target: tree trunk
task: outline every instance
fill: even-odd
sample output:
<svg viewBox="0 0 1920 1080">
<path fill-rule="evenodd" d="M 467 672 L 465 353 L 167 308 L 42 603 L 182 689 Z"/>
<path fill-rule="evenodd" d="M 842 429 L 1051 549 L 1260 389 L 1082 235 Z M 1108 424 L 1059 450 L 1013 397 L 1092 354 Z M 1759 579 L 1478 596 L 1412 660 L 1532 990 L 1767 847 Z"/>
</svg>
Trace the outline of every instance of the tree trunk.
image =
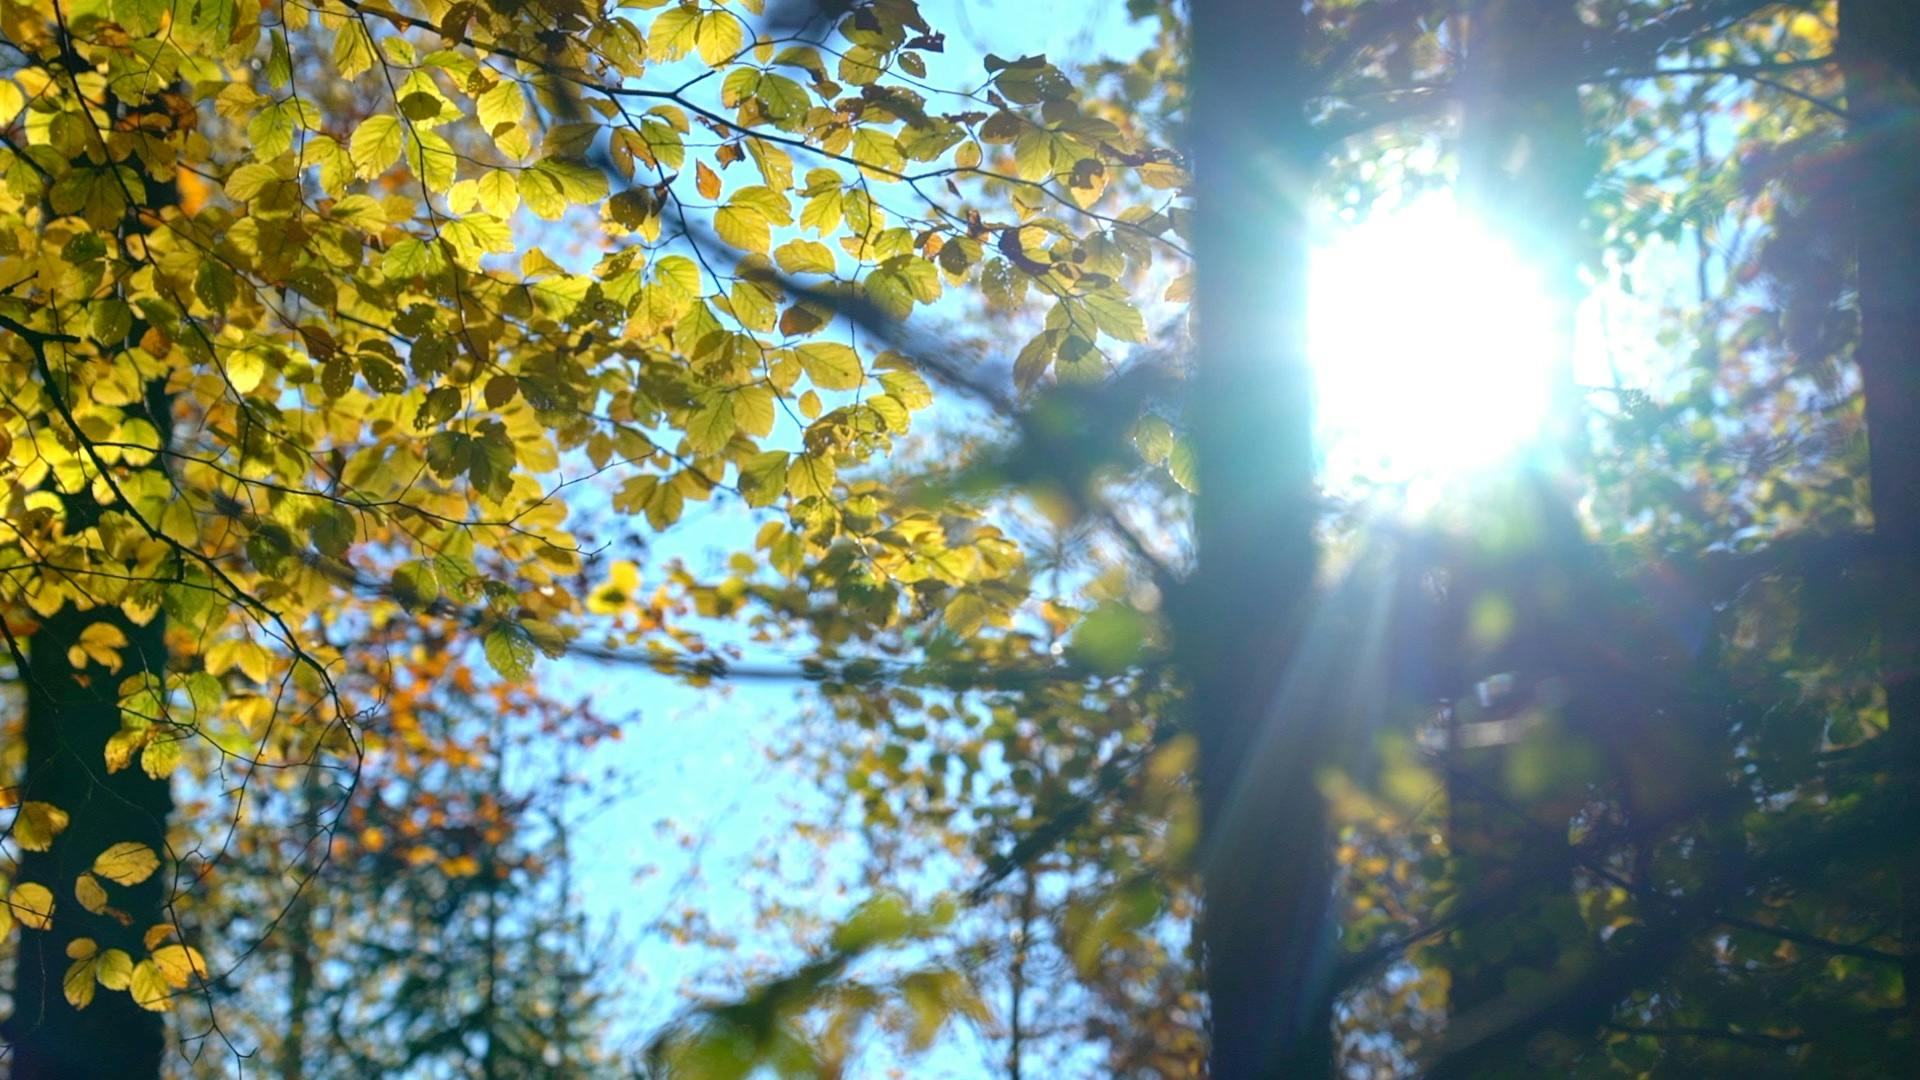
<svg viewBox="0 0 1920 1080">
<path fill-rule="evenodd" d="M 108 885 L 113 905 L 130 917 L 125 926 L 110 914 L 87 913 L 75 899 L 75 881 L 108 846 L 132 840 L 164 853 L 166 821 L 172 807 L 167 782 L 149 777 L 136 763 L 109 775 L 104 764 L 107 740 L 121 728 L 117 689 L 123 678 L 166 667 L 161 617 L 136 627 L 113 607 L 81 612 L 69 606 L 44 622 L 28 643 L 25 799 L 50 803 L 70 814 L 70 823 L 47 851 L 23 854 L 19 878 L 47 885 L 56 899 L 51 929 L 22 932 L 15 979 L 14 1012 L 7 1025 L 12 1080 L 64 1080 L 158 1076 L 164 1044 L 162 1015 L 138 1007 L 128 992 L 101 989 L 85 1009 L 75 1009 L 62 993 L 69 941 L 91 937 L 101 949 L 121 948 L 137 961 L 147 954 L 141 935 L 168 920 L 163 909 L 169 879 L 164 869 L 134 887 Z M 85 627 L 102 622 L 119 627 L 130 641 L 117 674 L 95 664 L 73 666 L 66 653 Z"/>
<path fill-rule="evenodd" d="M 279 1080 L 304 1080 L 308 1048 L 309 1021 L 313 1013 L 316 984 L 315 892 L 322 887 L 316 872 L 306 868 L 297 857 L 289 869 L 299 891 L 292 899 L 282 920 L 288 969 L 287 1029 L 279 1049 Z M 319 766 L 310 764 L 305 770 L 302 782 L 303 825 L 318 830 L 324 817 L 325 788 Z M 299 885 L 301 876 L 313 872 L 315 876 Z"/>
<path fill-rule="evenodd" d="M 19 879 L 46 885 L 55 897 L 51 929 L 23 932 L 16 963 L 13 1011 L 1 1031 L 11 1052 L 11 1080 L 158 1077 L 166 1042 L 162 1014 L 136 1006 L 129 991 L 100 988 L 85 1009 L 73 1008 L 64 994 L 68 942 L 90 937 L 100 950 L 123 949 L 136 964 L 151 953 L 142 938 L 150 929 L 173 922 L 166 908 L 171 880 L 166 834 L 173 806 L 168 780 L 147 775 L 137 753 L 126 767 L 109 773 L 106 760 L 107 742 L 122 728 L 119 687 L 125 680 L 149 673 L 163 679 L 167 668 L 164 614 L 157 613 L 143 626 L 135 624 L 112 602 L 82 612 L 70 603 L 38 626 L 26 644 L 26 758 L 21 798 L 48 803 L 69 815 L 68 826 L 46 851 L 22 854 Z M 121 841 L 143 843 L 163 860 L 160 869 L 135 886 L 106 885 L 110 905 L 100 914 L 85 911 L 76 898 L 75 884 L 104 850 Z M 74 650 L 84 630 L 97 623 L 116 627 L 129 643 L 119 650 L 120 669 L 111 671 Z M 64 496 L 67 530 L 73 534 L 96 523 L 103 510 L 86 490 Z M 165 441 L 172 429 L 172 401 L 161 384 L 148 385 L 143 414 Z M 145 205 L 153 211 L 179 203 L 176 183 L 143 177 Z M 136 318 L 126 340 L 139 341 L 147 326 Z M 145 229 L 130 218 L 125 232 Z M 109 95 L 107 109 L 119 108 Z"/>
<path fill-rule="evenodd" d="M 1864 386 L 1876 546 L 1881 573 L 1880 648 L 1896 782 L 1903 794 L 1901 820 L 1908 847 L 1901 868 L 1903 971 L 1908 1017 L 1920 1037 L 1920 130 L 1913 121 L 1920 97 L 1920 8 L 1912 0 L 1846 0 L 1841 4 L 1840 34 L 1851 126 L 1860 327 L 1856 355 Z"/>
<path fill-rule="evenodd" d="M 1540 274 L 1546 302 L 1552 305 L 1557 339 L 1553 353 L 1541 361 L 1551 365 L 1553 397 L 1543 444 L 1543 465 L 1564 470 L 1581 462 L 1585 441 L 1582 402 L 1572 369 L 1575 308 L 1579 299 L 1586 195 L 1597 163 L 1587 146 L 1577 73 L 1582 29 L 1573 0 L 1485 0 L 1473 13 L 1462 76 L 1463 108 L 1459 184 L 1461 204 Z"/>
<path fill-rule="evenodd" d="M 1548 578 L 1581 565 L 1579 531 L 1570 505 L 1584 445 L 1583 413 L 1571 367 L 1585 197 L 1591 174 L 1574 63 L 1581 28 L 1572 0 L 1490 0 L 1474 9 L 1466 41 L 1459 185 L 1460 206 L 1539 274 L 1554 334 L 1550 353 L 1538 361 L 1551 366 L 1552 399 L 1536 462 L 1514 505 L 1480 510 L 1541 517 L 1558 527 L 1540 529 L 1539 548 L 1529 559 L 1487 554 L 1488 569 L 1508 568 L 1512 581 L 1472 574 L 1494 597 L 1509 589 L 1522 599 L 1513 637 L 1532 640 L 1486 643 L 1485 651 L 1463 650 L 1453 697 L 1471 699 L 1476 682 L 1518 667 L 1521 680 L 1568 674 L 1582 667 L 1581 657 L 1539 650 L 1543 642 L 1557 640 L 1581 649 L 1581 636 L 1570 623 L 1584 613 L 1553 606 L 1540 582 L 1523 582 L 1523 564 Z M 1507 996 L 1510 978 L 1523 970 L 1543 978 L 1559 966 L 1563 946 L 1552 913 L 1573 904 L 1568 853 L 1541 850 L 1542 837 L 1566 832 L 1555 799 L 1538 808 L 1508 797 L 1511 744 L 1466 745 L 1457 728 L 1466 711 L 1456 709 L 1449 749 L 1449 839 L 1460 893 L 1488 900 L 1479 916 L 1456 933 L 1447 1007 L 1456 1024 L 1450 1038 L 1479 1044 L 1479 1051 L 1453 1059 L 1482 1069 L 1512 1050 L 1488 1024 Z M 1465 588 L 1454 604 L 1458 642 L 1470 641 L 1468 611 L 1483 597 Z"/>
<path fill-rule="evenodd" d="M 1202 934 L 1211 1010 L 1211 1072 L 1215 1080 L 1323 1076 L 1331 1073 L 1330 872 L 1325 809 L 1315 784 L 1327 725 L 1289 696 L 1290 664 L 1315 570 L 1312 434 L 1304 324 L 1307 258 L 1305 216 L 1314 163 L 1305 125 L 1302 50 L 1305 28 L 1300 6 L 1263 0 L 1194 0 L 1192 142 L 1199 194 L 1196 215 L 1198 357 L 1190 416 L 1198 460 L 1197 571 L 1173 613 L 1200 751 L 1199 780 L 1204 822 Z"/>
</svg>

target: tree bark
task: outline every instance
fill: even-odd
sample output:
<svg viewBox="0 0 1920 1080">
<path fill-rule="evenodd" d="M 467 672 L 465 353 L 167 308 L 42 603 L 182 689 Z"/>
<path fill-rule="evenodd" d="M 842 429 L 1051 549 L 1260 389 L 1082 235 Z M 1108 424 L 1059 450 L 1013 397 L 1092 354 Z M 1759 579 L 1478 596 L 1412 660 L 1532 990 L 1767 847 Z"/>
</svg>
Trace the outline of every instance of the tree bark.
<svg viewBox="0 0 1920 1080">
<path fill-rule="evenodd" d="M 123 949 L 136 964 L 150 954 L 143 937 L 151 928 L 172 922 L 166 908 L 171 880 L 165 835 L 173 804 L 167 779 L 147 775 L 137 755 L 124 769 L 107 771 L 107 742 L 122 728 L 119 687 L 127 679 L 150 673 L 163 679 L 167 668 L 164 613 L 138 626 L 113 602 L 82 611 L 70 602 L 31 633 L 21 676 L 26 686 L 26 758 L 21 798 L 51 804 L 69 815 L 69 824 L 47 851 L 22 853 L 19 879 L 46 885 L 55 897 L 52 925 L 48 931 L 24 931 L 16 962 L 13 1010 L 0 1032 L 11 1052 L 11 1080 L 158 1077 L 166 1043 L 162 1014 L 139 1007 L 128 991 L 99 988 L 84 1010 L 70 1005 L 63 990 L 68 942 L 90 937 L 100 950 Z M 128 841 L 144 844 L 163 860 L 160 869 L 135 886 L 107 885 L 110 906 L 100 914 L 85 911 L 76 899 L 75 884 L 105 848 Z M 116 672 L 90 660 L 76 665 L 68 655 L 86 628 L 99 622 L 118 628 L 129 643 L 119 651 L 121 666 Z M 165 441 L 172 429 L 172 400 L 161 383 L 148 385 L 143 414 Z M 94 525 L 103 511 L 87 490 L 63 497 L 69 533 Z M 142 177 L 146 208 L 155 211 L 178 204 L 177 184 Z M 136 318 L 126 340 L 139 340 L 147 325 Z M 144 231 L 131 216 L 123 231 Z M 107 109 L 120 107 L 109 95 Z"/>
<path fill-rule="evenodd" d="M 1840 8 L 1840 42 L 1850 119 L 1860 324 L 1856 355 L 1864 386 L 1875 538 L 1881 575 L 1880 650 L 1895 779 L 1904 795 L 1900 818 L 1908 849 L 1901 865 L 1901 938 L 1906 958 L 1903 971 L 1908 1018 L 1920 1038 L 1920 130 L 1913 121 L 1920 104 L 1920 7 L 1909 0 L 1844 0 Z"/>
<path fill-rule="evenodd" d="M 70 605 L 44 622 L 28 642 L 25 799 L 50 803 L 70 814 L 70 823 L 47 851 L 23 854 L 19 878 L 47 885 L 56 899 L 52 927 L 45 931 L 22 931 L 15 978 L 14 1012 L 7 1024 L 12 1080 L 157 1077 L 165 1040 L 161 1014 L 138 1007 L 128 992 L 100 989 L 86 1009 L 75 1009 L 64 996 L 62 979 L 69 964 L 66 945 L 77 938 L 92 938 L 101 949 L 121 948 L 137 961 L 147 954 L 141 935 L 163 922 L 168 876 L 163 869 L 134 887 L 109 886 L 113 906 L 130 916 L 125 926 L 110 914 L 89 914 L 75 900 L 75 882 L 103 850 L 115 843 L 136 840 L 163 854 L 167 818 L 173 807 L 166 782 L 147 776 L 137 763 L 110 775 L 105 766 L 105 744 L 121 727 L 118 691 L 121 680 L 144 671 L 163 672 L 165 657 L 161 616 L 138 627 L 113 607 L 80 612 Z M 119 627 L 129 640 L 119 673 L 95 664 L 73 666 L 66 653 L 84 628 L 100 621 Z"/>
<path fill-rule="evenodd" d="M 1470 15 L 1464 60 L 1459 195 L 1460 206 L 1539 275 L 1554 337 L 1540 362 L 1550 366 L 1552 396 L 1540 444 L 1513 506 L 1477 510 L 1536 516 L 1557 526 L 1543 529 L 1531 558 L 1486 554 L 1492 577 L 1470 574 L 1492 596 L 1515 593 L 1522 607 L 1510 642 L 1489 643 L 1479 656 L 1457 644 L 1446 646 L 1461 660 L 1454 698 L 1471 698 L 1476 682 L 1515 668 L 1523 680 L 1570 674 L 1583 667 L 1576 622 L 1585 613 L 1553 606 L 1540 582 L 1581 567 L 1580 536 L 1571 502 L 1584 452 L 1584 417 L 1572 367 L 1586 194 L 1590 176 L 1575 60 L 1583 31 L 1572 0 L 1485 0 Z M 1553 974 L 1568 946 L 1554 930 L 1553 910 L 1572 906 L 1569 856 L 1541 849 L 1542 835 L 1565 834 L 1555 799 L 1538 808 L 1508 797 L 1511 744 L 1463 745 L 1456 734 L 1463 710 L 1454 711 L 1448 755 L 1449 842 L 1460 892 L 1493 899 L 1480 916 L 1457 932 L 1448 995 L 1448 1013 L 1477 1050 L 1457 1056 L 1449 1068 L 1489 1069 L 1518 1049 L 1485 1025 L 1508 995 L 1509 979 L 1523 969 L 1538 979 Z M 1468 613 L 1483 594 L 1465 587 L 1454 603 L 1456 642 L 1471 641 Z M 1568 655 L 1540 645 L 1555 640 L 1571 645 Z"/>
<path fill-rule="evenodd" d="M 1585 200 L 1596 164 L 1587 147 L 1579 90 L 1578 61 L 1584 34 L 1573 0 L 1483 0 L 1473 11 L 1462 75 L 1463 101 L 1459 184 L 1461 204 L 1539 273 L 1546 302 L 1552 305 L 1557 340 L 1553 352 L 1541 361 L 1552 365 L 1553 398 L 1542 446 L 1546 467 L 1563 469 L 1580 461 L 1584 440 L 1582 406 L 1572 369 L 1575 308 L 1579 302 Z"/>
<path fill-rule="evenodd" d="M 1325 809 L 1315 784 L 1327 726 L 1288 694 L 1290 664 L 1315 570 L 1315 509 L 1309 375 L 1305 353 L 1306 213 L 1314 163 L 1304 117 L 1304 19 L 1299 5 L 1255 0 L 1194 0 L 1192 144 L 1198 189 L 1196 234 L 1198 352 L 1190 417 L 1198 461 L 1197 570 L 1174 612 L 1177 645 L 1190 690 L 1204 824 L 1202 936 L 1211 1009 L 1211 1073 L 1215 1080 L 1325 1076 L 1332 1068 L 1330 989 L 1330 866 Z"/>
</svg>

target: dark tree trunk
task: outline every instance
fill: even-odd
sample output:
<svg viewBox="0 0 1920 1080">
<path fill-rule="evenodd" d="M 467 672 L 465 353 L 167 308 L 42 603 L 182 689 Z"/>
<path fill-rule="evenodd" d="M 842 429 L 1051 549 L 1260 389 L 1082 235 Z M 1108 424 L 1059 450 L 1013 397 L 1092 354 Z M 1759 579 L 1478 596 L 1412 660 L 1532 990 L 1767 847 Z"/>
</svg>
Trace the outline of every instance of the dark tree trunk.
<svg viewBox="0 0 1920 1080">
<path fill-rule="evenodd" d="M 40 624 L 26 644 L 26 759 L 21 798 L 51 804 L 69 815 L 69 824 L 47 851 L 22 854 L 19 879 L 46 885 L 55 897 L 51 929 L 23 932 L 15 969 L 14 1011 L 0 1030 L 11 1053 L 11 1080 L 51 1080 L 158 1077 L 166 1040 L 162 1014 L 139 1007 L 128 991 L 99 988 L 85 1009 L 73 1008 L 63 992 L 69 941 L 90 937 L 100 950 L 121 949 L 137 964 L 151 953 L 143 939 L 150 929 L 173 922 L 166 908 L 171 885 L 166 833 L 173 806 L 168 780 L 147 775 L 136 752 L 124 768 L 109 772 L 106 753 L 109 740 L 121 730 L 120 685 L 147 672 L 164 679 L 167 668 L 164 613 L 138 626 L 111 602 L 83 612 L 70 603 Z M 105 849 L 122 841 L 142 843 L 163 860 L 160 869 L 136 885 L 105 884 L 110 905 L 101 913 L 87 912 L 76 899 L 75 884 Z M 127 640 L 117 672 L 90 661 L 74 664 L 69 654 L 85 629 L 99 622 L 118 628 Z M 96 523 L 103 510 L 85 490 L 64 497 L 67 528 L 73 534 Z M 161 384 L 148 385 L 143 414 L 164 439 L 171 437 L 172 401 Z M 179 203 L 176 183 L 143 178 L 146 209 L 154 211 Z M 147 325 L 136 318 L 126 340 L 139 341 Z M 122 230 L 139 231 L 146 227 L 130 216 Z M 46 369 L 45 341 L 33 345 Z M 94 476 L 98 462 L 88 459 L 86 472 Z"/>
<path fill-rule="evenodd" d="M 1839 30 L 1851 125 L 1860 326 L 1856 356 L 1864 385 L 1875 534 L 1882 576 L 1881 658 L 1897 782 L 1905 800 L 1900 816 L 1908 850 L 1901 867 L 1903 971 L 1909 1021 L 1920 1037 L 1920 129 L 1913 123 L 1920 101 L 1920 6 L 1910 0 L 1843 0 Z"/>
<path fill-rule="evenodd" d="M 1258 0 L 1194 0 L 1192 142 L 1199 194 L 1196 212 L 1198 358 L 1191 418 L 1199 465 L 1196 575 L 1173 613 L 1200 751 L 1205 903 L 1202 928 L 1211 1012 L 1211 1070 L 1215 1080 L 1325 1076 L 1331 1071 L 1329 873 L 1325 810 L 1315 784 L 1327 725 L 1286 693 L 1304 606 L 1315 572 L 1310 386 L 1304 341 L 1307 251 L 1305 216 L 1314 167 L 1303 112 L 1303 16 L 1299 5 Z"/>
<path fill-rule="evenodd" d="M 1472 700 L 1475 682 L 1511 670 L 1523 681 L 1570 675 L 1583 661 L 1541 646 L 1555 640 L 1580 649 L 1576 610 L 1555 609 L 1543 584 L 1582 567 L 1581 539 L 1571 506 L 1577 464 L 1583 457 L 1583 417 L 1571 366 L 1585 198 L 1591 174 L 1574 63 L 1582 28 L 1571 0 L 1488 0 L 1474 8 L 1466 39 L 1459 188 L 1460 205 L 1540 275 L 1554 333 L 1551 351 L 1537 360 L 1552 367 L 1552 399 L 1534 474 L 1511 507 L 1483 510 L 1536 517 L 1546 524 L 1529 556 L 1481 554 L 1494 578 L 1468 572 L 1453 603 L 1455 642 L 1470 642 L 1468 611 L 1486 595 L 1512 594 L 1519 605 L 1508 641 L 1484 643 L 1480 652 L 1451 645 L 1460 663 L 1452 698 Z M 1572 907 L 1571 852 L 1552 850 L 1542 838 L 1566 835 L 1565 808 L 1555 799 L 1532 805 L 1509 796 L 1511 739 L 1530 738 L 1523 730 L 1476 745 L 1459 728 L 1467 709 L 1457 709 L 1449 746 L 1449 839 L 1459 891 L 1482 905 L 1477 916 L 1456 933 L 1449 987 L 1450 1040 L 1457 1048 L 1447 1067 L 1461 1076 L 1512 1064 L 1517 1047 L 1501 1036 L 1510 980 L 1518 974 L 1544 979 L 1555 971 L 1569 942 L 1560 941 L 1555 913 Z M 1498 719 L 1475 724 L 1473 732 L 1498 731 Z"/>
<path fill-rule="evenodd" d="M 133 840 L 163 854 L 167 817 L 173 807 L 166 782 L 149 777 L 137 763 L 109 775 L 105 762 L 106 741 L 120 729 L 119 682 L 143 671 L 163 672 L 165 657 L 161 617 L 136 627 L 113 607 L 81 612 L 69 606 L 43 623 L 28 643 L 25 799 L 51 803 L 70 814 L 70 823 L 47 851 L 23 854 L 20 879 L 45 884 L 56 897 L 51 930 L 22 932 L 15 979 L 14 1012 L 7 1025 L 12 1080 L 62 1080 L 158 1076 L 164 1044 L 162 1015 L 138 1007 L 128 992 L 101 989 L 85 1010 L 71 1007 L 62 991 L 69 941 L 91 937 L 101 949 L 121 948 L 137 961 L 147 954 L 141 935 L 163 922 L 168 877 L 164 870 L 131 887 L 109 885 L 112 904 L 130 918 L 125 926 L 110 914 L 89 914 L 75 900 L 75 882 L 105 848 Z M 73 666 L 66 653 L 83 629 L 101 621 L 121 628 L 129 641 L 119 673 L 97 665 Z"/>
<path fill-rule="evenodd" d="M 1564 467 L 1579 461 L 1584 441 L 1581 401 L 1572 370 L 1575 308 L 1579 300 L 1586 197 L 1597 164 L 1586 141 L 1576 62 L 1584 32 L 1572 0 L 1485 0 L 1473 10 L 1462 77 L 1464 106 L 1459 180 L 1461 200 L 1541 275 L 1546 301 L 1552 305 L 1558 340 L 1553 354 L 1540 359 L 1553 366 L 1553 399 L 1545 441 L 1546 465 Z"/>
</svg>

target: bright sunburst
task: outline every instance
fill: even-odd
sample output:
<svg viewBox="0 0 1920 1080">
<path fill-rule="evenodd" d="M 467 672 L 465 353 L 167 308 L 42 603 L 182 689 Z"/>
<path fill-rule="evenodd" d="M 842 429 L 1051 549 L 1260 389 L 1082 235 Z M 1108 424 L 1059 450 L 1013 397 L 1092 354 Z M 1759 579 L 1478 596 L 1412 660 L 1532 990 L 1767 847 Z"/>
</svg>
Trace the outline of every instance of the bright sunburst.
<svg viewBox="0 0 1920 1080">
<path fill-rule="evenodd" d="M 1318 435 L 1324 477 L 1337 488 L 1364 481 L 1407 486 L 1410 500 L 1428 502 L 1451 483 L 1512 461 L 1540 434 L 1548 413 L 1556 321 L 1538 274 L 1457 209 L 1449 196 L 1431 196 L 1323 234 L 1313 254 L 1309 348 L 1315 376 Z"/>
</svg>

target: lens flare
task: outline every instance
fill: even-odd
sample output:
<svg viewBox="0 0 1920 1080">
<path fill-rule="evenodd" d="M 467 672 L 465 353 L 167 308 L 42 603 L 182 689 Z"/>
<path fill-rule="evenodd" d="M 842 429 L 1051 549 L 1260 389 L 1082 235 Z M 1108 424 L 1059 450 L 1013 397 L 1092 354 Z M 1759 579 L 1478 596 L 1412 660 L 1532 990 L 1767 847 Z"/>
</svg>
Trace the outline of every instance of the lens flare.
<svg viewBox="0 0 1920 1080">
<path fill-rule="evenodd" d="M 1406 491 L 1408 505 L 1436 500 L 1454 483 L 1509 466 L 1537 440 L 1548 417 L 1556 350 L 1563 347 L 1553 303 L 1536 270 L 1443 196 L 1431 196 L 1352 225 L 1326 231 L 1314 248 L 1310 286 L 1309 349 L 1314 374 L 1318 445 L 1323 479 L 1334 490 L 1385 485 Z"/>
</svg>

